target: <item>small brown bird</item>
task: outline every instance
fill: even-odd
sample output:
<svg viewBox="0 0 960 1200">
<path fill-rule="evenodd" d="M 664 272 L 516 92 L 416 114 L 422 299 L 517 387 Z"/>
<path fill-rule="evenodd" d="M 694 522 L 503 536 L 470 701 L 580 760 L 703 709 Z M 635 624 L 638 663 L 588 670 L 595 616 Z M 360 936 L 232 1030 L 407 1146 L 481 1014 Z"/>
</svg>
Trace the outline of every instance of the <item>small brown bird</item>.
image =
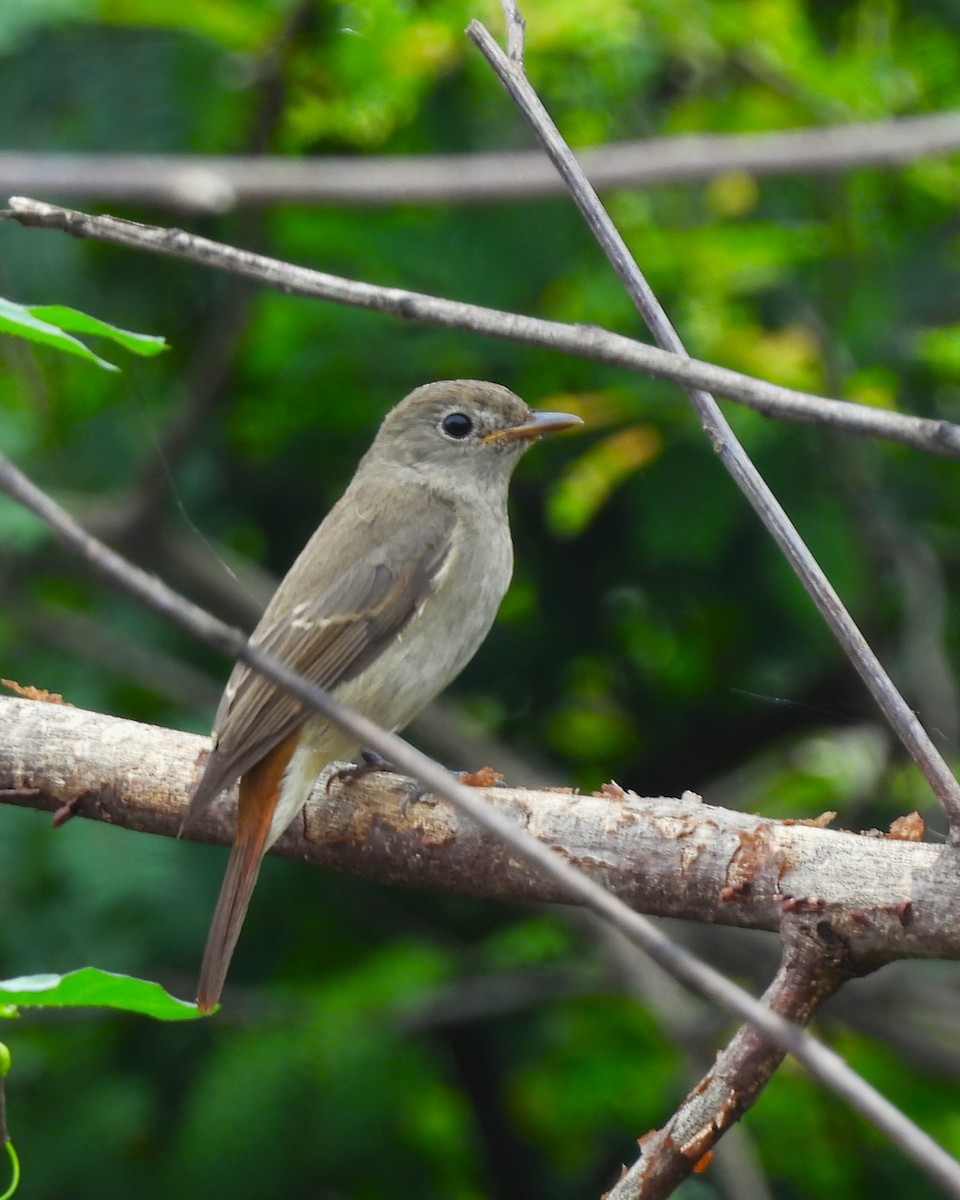
<svg viewBox="0 0 960 1200">
<path fill-rule="evenodd" d="M 311 538 L 276 591 L 250 640 L 389 731 L 402 728 L 457 676 L 476 651 L 493 622 L 512 573 L 512 548 L 506 507 L 509 479 L 524 450 L 540 435 L 581 423 L 574 415 L 534 411 L 508 389 L 488 382 L 462 380 L 431 383 L 415 390 L 389 413 L 345 492 Z M 240 661 L 233 668 L 214 722 L 212 748 L 185 823 L 206 809 L 220 792 L 240 778 L 236 837 L 206 945 L 197 996 L 199 1010 L 209 1013 L 218 1000 L 264 854 L 300 811 L 320 773 L 333 761 L 354 758 L 361 747 L 350 737 Z"/>
</svg>

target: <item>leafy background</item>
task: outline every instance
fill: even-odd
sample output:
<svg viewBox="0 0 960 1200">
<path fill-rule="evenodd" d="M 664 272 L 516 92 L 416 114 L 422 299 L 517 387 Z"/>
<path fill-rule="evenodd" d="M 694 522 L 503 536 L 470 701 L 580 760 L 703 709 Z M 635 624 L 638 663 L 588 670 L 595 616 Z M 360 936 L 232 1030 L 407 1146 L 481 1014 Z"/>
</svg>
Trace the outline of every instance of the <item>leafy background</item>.
<svg viewBox="0 0 960 1200">
<path fill-rule="evenodd" d="M 713 457 L 677 389 L 602 366 L 260 290 L 182 264 L 5 225 L 0 228 L 0 292 L 21 304 L 67 304 L 172 343 L 162 359 L 124 360 L 121 377 L 2 339 L 0 445 L 39 481 L 101 532 L 119 531 L 147 476 L 161 479 L 160 505 L 121 539 L 126 550 L 180 584 L 170 540 L 222 574 L 238 558 L 279 576 L 341 489 L 383 412 L 410 388 L 433 377 L 478 376 L 503 381 L 541 407 L 577 406 L 588 432 L 540 447 L 523 462 L 512 497 L 518 572 L 495 631 L 451 693 L 456 718 L 525 756 L 552 779 L 594 788 L 610 777 L 645 794 L 696 789 L 713 801 L 795 817 L 837 807 L 849 827 L 883 826 L 910 807 L 938 816 L 808 603 Z M 647 972 L 637 998 L 597 937 L 563 914 L 393 890 L 268 862 L 240 945 L 224 1011 L 212 1021 L 171 1027 L 120 1015 L 30 1016 L 11 1029 L 10 1117 L 30 1196 L 578 1196 L 598 1193 L 688 1086 L 724 1026 Z M 475 15 L 500 30 L 496 7 L 453 0 L 302 5 L 296 35 L 270 63 L 291 6 L 278 0 L 7 0 L 0 8 L 0 101 L 6 150 L 379 155 L 528 147 L 530 137 L 461 31 Z M 761 179 L 742 173 L 608 196 L 612 213 L 695 355 L 790 385 L 954 421 L 960 417 L 958 159 L 947 156 L 892 170 Z M 688 132 L 754 132 L 944 110 L 960 103 L 960 10 L 949 0 L 609 0 L 527 3 L 529 75 L 573 145 Z M 949 754 L 956 753 L 959 555 L 956 464 L 730 411 L 736 427 L 873 642 Z M 637 320 L 566 198 L 478 206 L 282 207 L 188 220 L 196 232 L 353 277 L 636 334 Z M 222 852 L 75 822 L 54 833 L 37 815 L 0 808 L 0 976 L 97 966 L 145 975 L 189 996 L 224 862 Z M 226 665 L 85 578 L 32 521 L 0 501 L 2 673 L 103 711 L 206 732 Z M 780 1197 L 933 1195 L 895 1153 L 788 1065 L 749 1116 L 742 1168 L 714 1168 L 681 1194 Z M 960 1153 L 955 1056 L 947 1052 L 956 972 L 948 965 L 911 965 L 870 1001 L 890 1017 L 881 1039 L 868 1038 L 863 1005 L 838 1006 L 821 1031 L 936 1136 Z M 770 973 L 770 940 L 679 931 L 755 987 Z M 206 392 L 210 400 L 183 456 L 163 457 L 165 431 Z M 169 211 L 111 206 L 120 216 L 186 224 Z"/>
</svg>

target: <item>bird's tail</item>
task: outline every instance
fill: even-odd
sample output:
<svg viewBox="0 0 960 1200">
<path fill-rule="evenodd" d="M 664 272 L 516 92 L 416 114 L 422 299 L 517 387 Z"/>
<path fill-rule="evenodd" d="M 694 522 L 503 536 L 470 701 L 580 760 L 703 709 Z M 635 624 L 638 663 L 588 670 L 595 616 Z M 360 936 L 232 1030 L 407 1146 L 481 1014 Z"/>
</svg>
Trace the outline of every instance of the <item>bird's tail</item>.
<svg viewBox="0 0 960 1200">
<path fill-rule="evenodd" d="M 201 1013 L 210 1013 L 218 1002 L 258 875 L 265 850 L 264 839 L 259 844 L 252 839 L 234 844 L 209 932 L 201 968 L 197 993 L 197 1005 Z"/>
<path fill-rule="evenodd" d="M 270 844 L 271 825 L 283 782 L 283 777 L 296 743 L 296 737 L 289 737 L 240 779 L 236 841 L 232 850 L 207 939 L 197 991 L 197 1006 L 201 1013 L 210 1013 L 218 1003 L 265 852 Z"/>
</svg>

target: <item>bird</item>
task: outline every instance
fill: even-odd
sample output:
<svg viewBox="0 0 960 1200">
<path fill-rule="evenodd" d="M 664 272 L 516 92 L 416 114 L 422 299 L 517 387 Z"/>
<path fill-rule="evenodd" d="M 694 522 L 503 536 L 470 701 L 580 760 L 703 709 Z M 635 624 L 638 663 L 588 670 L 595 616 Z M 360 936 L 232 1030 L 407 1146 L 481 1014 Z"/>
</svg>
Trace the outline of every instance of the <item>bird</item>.
<svg viewBox="0 0 960 1200">
<path fill-rule="evenodd" d="M 504 385 L 469 379 L 432 382 L 416 388 L 388 413 L 344 493 L 318 527 L 278 587 L 249 640 L 388 731 L 401 730 L 461 672 L 489 632 L 512 576 L 513 552 L 507 510 L 509 480 L 524 451 L 539 437 L 583 422 L 575 415 L 534 410 Z M 333 762 L 354 760 L 362 747 L 351 737 L 240 660 L 232 669 L 214 720 L 210 752 L 186 813 L 184 828 L 197 819 L 223 791 L 239 780 L 235 837 L 204 952 L 197 991 L 197 1008 L 204 1014 L 216 1009 L 265 852 L 298 815 L 320 775 Z"/>
</svg>

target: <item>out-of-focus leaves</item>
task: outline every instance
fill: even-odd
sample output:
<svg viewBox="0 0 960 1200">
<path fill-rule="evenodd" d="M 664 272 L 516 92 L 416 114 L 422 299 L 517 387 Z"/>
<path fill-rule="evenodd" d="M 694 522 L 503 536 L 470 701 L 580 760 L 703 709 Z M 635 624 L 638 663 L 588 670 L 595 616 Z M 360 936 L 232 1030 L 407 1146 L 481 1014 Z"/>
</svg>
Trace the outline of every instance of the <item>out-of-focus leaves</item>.
<svg viewBox="0 0 960 1200">
<path fill-rule="evenodd" d="M 610 1138 L 611 1131 L 625 1132 L 627 1128 L 650 1128 L 660 1119 L 654 1114 L 673 1090 L 678 1052 L 650 1017 L 640 1013 L 627 998 L 599 997 L 588 1003 L 570 1004 L 550 1013 L 538 1028 L 536 1043 L 518 1061 L 508 1097 L 513 1118 L 537 1147 L 567 1173 L 589 1168 L 598 1141 Z M 608 1053 L 617 1045 L 623 1053 Z"/>
<path fill-rule="evenodd" d="M 570 536 L 580 533 L 593 518 L 615 487 L 649 462 L 662 450 L 662 437 L 653 426 L 631 426 L 605 438 L 573 462 L 550 490 L 547 510 L 551 528 L 559 534 Z"/>
<path fill-rule="evenodd" d="M 243 0 L 187 0 L 181 5 L 171 6 L 160 0 L 100 0 L 97 13 L 104 22 L 127 26 L 136 25 L 160 29 L 189 30 L 236 52 L 257 50 L 277 31 L 280 15 L 279 6 L 273 3 L 250 3 Z"/>
<path fill-rule="evenodd" d="M 843 398 L 862 405 L 895 411 L 897 407 L 896 391 L 898 384 L 895 374 L 887 368 L 865 368 L 852 372 L 846 379 Z"/>
<path fill-rule="evenodd" d="M 953 380 L 960 380 L 960 324 L 955 324 L 925 331 L 916 335 L 915 344 L 918 357 L 940 376 Z"/>
<path fill-rule="evenodd" d="M 48 24 L 82 16 L 88 7 L 88 0 L 7 0 L 0 8 L 0 53 L 7 53 L 29 37 L 32 33 Z"/>
<path fill-rule="evenodd" d="M 817 393 L 824 391 L 823 371 L 820 359 L 821 347 L 815 332 L 807 325 L 798 324 L 767 332 L 759 327 L 743 326 L 727 334 L 723 347 L 723 360 L 739 370 L 779 384 Z"/>
</svg>

